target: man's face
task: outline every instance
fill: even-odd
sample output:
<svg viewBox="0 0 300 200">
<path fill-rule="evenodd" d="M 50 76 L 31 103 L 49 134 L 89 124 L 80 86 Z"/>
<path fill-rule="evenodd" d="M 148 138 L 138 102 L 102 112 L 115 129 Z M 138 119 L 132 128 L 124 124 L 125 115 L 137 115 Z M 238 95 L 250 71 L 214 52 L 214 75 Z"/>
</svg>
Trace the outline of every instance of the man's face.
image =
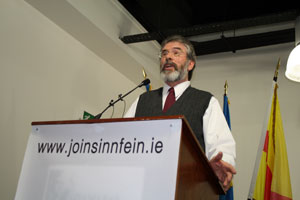
<svg viewBox="0 0 300 200">
<path fill-rule="evenodd" d="M 194 66 L 194 62 L 189 60 L 187 57 L 187 50 L 184 44 L 177 42 L 173 41 L 175 42 L 170 42 L 168 43 L 162 48 L 160 64 L 161 75 L 164 81 L 167 82 L 172 82 L 183 81 L 188 80 L 188 71 L 192 70 L 193 66 Z"/>
</svg>

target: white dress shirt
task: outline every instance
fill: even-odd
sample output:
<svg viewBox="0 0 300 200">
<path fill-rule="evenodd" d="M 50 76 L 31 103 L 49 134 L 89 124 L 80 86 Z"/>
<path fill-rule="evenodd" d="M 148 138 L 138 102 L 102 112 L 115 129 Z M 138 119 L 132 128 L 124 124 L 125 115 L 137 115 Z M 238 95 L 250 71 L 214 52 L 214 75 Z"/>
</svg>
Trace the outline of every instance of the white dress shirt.
<svg viewBox="0 0 300 200">
<path fill-rule="evenodd" d="M 225 118 L 217 99 L 212 96 L 208 106 L 203 117 L 203 130 L 205 146 L 205 151 L 206 155 L 209 160 L 215 156 L 219 152 L 223 152 L 223 156 L 222 160 L 227 162 L 234 166 L 235 166 L 236 151 L 235 146 L 235 141 L 228 126 Z M 179 84 L 174 87 L 176 101 L 190 85 L 190 81 L 186 81 Z M 131 106 L 127 112 L 124 117 L 134 117 L 136 110 L 139 98 L 138 97 Z M 163 88 L 162 103 L 162 109 L 167 98 L 169 86 L 165 84 Z"/>
</svg>

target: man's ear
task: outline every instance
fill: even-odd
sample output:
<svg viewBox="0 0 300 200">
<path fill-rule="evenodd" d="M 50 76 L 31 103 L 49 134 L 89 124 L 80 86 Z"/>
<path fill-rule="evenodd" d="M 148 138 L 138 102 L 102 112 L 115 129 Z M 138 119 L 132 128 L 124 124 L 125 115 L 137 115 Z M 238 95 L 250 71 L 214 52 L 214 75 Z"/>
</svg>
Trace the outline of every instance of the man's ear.
<svg viewBox="0 0 300 200">
<path fill-rule="evenodd" d="M 191 60 L 190 61 L 188 67 L 188 71 L 191 71 L 194 67 L 195 66 L 195 62 Z"/>
</svg>

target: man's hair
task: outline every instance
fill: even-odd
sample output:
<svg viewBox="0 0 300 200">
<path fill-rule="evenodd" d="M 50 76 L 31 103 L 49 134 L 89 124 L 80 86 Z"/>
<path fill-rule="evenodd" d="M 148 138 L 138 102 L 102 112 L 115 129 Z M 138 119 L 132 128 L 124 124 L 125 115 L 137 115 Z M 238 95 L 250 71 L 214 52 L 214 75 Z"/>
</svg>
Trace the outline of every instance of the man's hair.
<svg viewBox="0 0 300 200">
<path fill-rule="evenodd" d="M 167 43 L 172 42 L 177 42 L 181 43 L 186 47 L 187 51 L 187 58 L 195 63 L 193 69 L 188 72 L 188 80 L 191 80 L 193 72 L 196 66 L 196 56 L 195 51 L 193 46 L 189 40 L 180 35 L 174 35 L 166 38 L 161 44 L 161 48 L 160 52 L 161 54 L 162 50 Z"/>
</svg>

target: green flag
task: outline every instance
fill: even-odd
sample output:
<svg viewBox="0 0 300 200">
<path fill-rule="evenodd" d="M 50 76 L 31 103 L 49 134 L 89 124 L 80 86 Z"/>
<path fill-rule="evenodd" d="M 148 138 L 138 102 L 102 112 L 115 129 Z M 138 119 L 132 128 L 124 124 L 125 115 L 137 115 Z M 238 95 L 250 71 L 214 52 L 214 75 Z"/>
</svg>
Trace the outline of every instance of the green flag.
<svg viewBox="0 0 300 200">
<path fill-rule="evenodd" d="M 84 110 L 83 117 L 84 120 L 95 119 L 95 118 L 96 117 L 91 114 L 85 111 Z"/>
</svg>

